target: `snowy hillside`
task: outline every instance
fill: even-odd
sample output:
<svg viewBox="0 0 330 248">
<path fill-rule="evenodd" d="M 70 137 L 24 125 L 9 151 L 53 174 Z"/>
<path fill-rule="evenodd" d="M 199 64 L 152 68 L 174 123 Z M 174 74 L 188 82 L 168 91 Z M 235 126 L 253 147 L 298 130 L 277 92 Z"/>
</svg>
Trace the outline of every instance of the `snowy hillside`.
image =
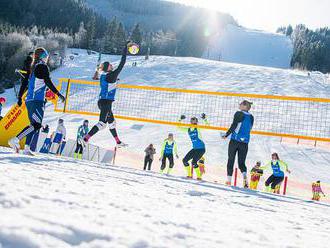
<svg viewBox="0 0 330 248">
<path fill-rule="evenodd" d="M 120 76 L 121 83 L 206 90 L 235 92 L 322 97 L 328 97 L 330 93 L 330 84 L 325 75 L 309 75 L 305 72 L 235 64 L 192 58 L 177 58 L 152 56 L 149 61 L 144 61 L 142 57 L 129 57 L 126 66 Z M 253 136 L 247 161 L 249 168 L 258 160 L 266 162 L 270 159 L 271 152 L 279 152 L 282 158 L 289 163 L 292 173 L 289 182 L 295 180 L 305 183 L 306 197 L 310 197 L 310 185 L 312 181 L 319 179 L 329 184 L 330 156 L 329 148 L 325 149 L 308 146 L 283 143 L 277 138 Z M 179 146 L 179 152 L 181 159 L 190 148 L 191 144 L 186 134 L 180 132 L 174 127 L 118 120 L 119 133 L 123 140 L 130 145 L 128 149 L 119 153 L 118 159 L 127 165 L 136 168 L 141 168 L 145 147 L 152 142 L 159 151 L 163 139 L 167 136 L 168 132 L 174 132 Z M 227 142 L 221 141 L 219 132 L 211 131 L 203 131 L 203 136 L 207 146 L 207 152 L 206 157 L 211 176 L 210 180 L 223 182 L 225 178 L 225 168 L 227 157 Z M 71 49 L 68 53 L 78 53 L 73 60 L 67 60 L 65 66 L 53 72 L 52 76 L 55 80 L 60 77 L 69 77 L 90 80 L 94 72 L 98 55 L 87 55 L 86 51 Z M 58 118 L 63 117 L 69 130 L 68 137 L 75 140 L 77 127 L 87 118 L 92 125 L 98 121 L 96 117 L 72 115 L 54 113 L 50 106 L 44 118 L 44 123 L 50 124 L 52 130 L 55 129 Z M 108 131 L 104 130 L 98 134 L 91 142 L 109 148 L 113 148 L 114 142 Z M 179 175 L 183 174 L 181 161 L 177 159 L 174 173 Z M 102 60 L 109 60 L 117 65 L 120 57 L 116 56 L 103 56 Z M 159 170 L 159 164 L 156 158 L 153 168 L 154 172 Z M 134 60 L 138 63 L 137 67 L 130 66 Z M 134 124 L 143 125 L 136 130 Z M 289 194 L 293 189 L 289 187 Z"/>
<path fill-rule="evenodd" d="M 13 155 L 8 149 L 0 148 L 0 211 L 1 215 L 0 230 L 0 247 L 6 248 L 19 247 L 29 248 L 40 247 L 129 247 L 133 248 L 152 247 L 243 247 L 316 247 L 328 247 L 330 228 L 330 205 L 314 203 L 298 199 L 278 196 L 227 187 L 211 183 L 191 181 L 177 177 L 169 177 L 127 168 L 108 166 L 47 156 L 30 157 Z"/>
<path fill-rule="evenodd" d="M 248 29 L 232 25 L 227 25 L 225 29 L 215 36 L 214 36 L 209 44 L 208 50 L 204 53 L 203 57 L 215 60 L 253 65 L 268 66 L 282 68 L 289 68 L 293 49 L 292 41 L 287 37 L 283 35 Z"/>
</svg>

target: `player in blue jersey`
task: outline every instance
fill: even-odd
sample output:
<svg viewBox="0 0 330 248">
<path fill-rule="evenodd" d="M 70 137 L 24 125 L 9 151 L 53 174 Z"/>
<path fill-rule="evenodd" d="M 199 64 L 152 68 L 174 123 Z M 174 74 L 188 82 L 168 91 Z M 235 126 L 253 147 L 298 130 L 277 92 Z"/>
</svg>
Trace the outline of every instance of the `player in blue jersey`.
<svg viewBox="0 0 330 248">
<path fill-rule="evenodd" d="M 191 166 L 193 167 L 195 171 L 197 176 L 197 180 L 202 180 L 202 174 L 200 170 L 198 165 L 198 161 L 202 158 L 206 151 L 204 142 L 202 139 L 200 129 L 197 127 L 198 123 L 198 118 L 196 117 L 192 117 L 189 124 L 196 125 L 196 127 L 179 127 L 180 130 L 187 132 L 191 140 L 193 148 L 189 151 L 183 159 L 183 163 L 185 167 L 187 174 L 187 178 L 192 178 L 192 173 Z M 208 122 L 205 114 L 202 114 L 201 117 L 204 123 L 204 124 L 208 125 Z M 184 119 L 186 118 L 183 114 L 180 119 L 180 122 Z M 191 165 L 190 166 L 189 161 L 191 161 Z"/>
<path fill-rule="evenodd" d="M 227 180 L 226 184 L 231 186 L 231 183 L 236 154 L 238 154 L 238 162 L 239 168 L 243 176 L 243 186 L 248 189 L 247 172 L 247 168 L 245 163 L 248 151 L 248 146 L 250 139 L 250 133 L 254 123 L 254 119 L 253 115 L 248 112 L 252 108 L 252 103 L 246 100 L 245 100 L 240 103 L 239 107 L 239 111 L 236 112 L 231 126 L 227 132 L 223 137 L 225 139 L 231 135 L 228 150 L 227 175 Z"/>
<path fill-rule="evenodd" d="M 170 160 L 169 161 L 169 167 L 167 171 L 167 174 L 170 174 L 174 166 L 174 154 L 178 160 L 179 157 L 178 154 L 177 144 L 175 140 L 174 141 L 174 136 L 172 133 L 168 133 L 168 138 L 164 140 L 161 150 L 161 154 L 160 161 L 162 162 L 160 171 L 162 175 L 163 174 L 166 167 L 166 159 Z"/>
<path fill-rule="evenodd" d="M 84 138 L 84 142 L 88 142 L 90 138 L 94 135 L 99 131 L 105 129 L 108 122 L 110 131 L 116 142 L 119 147 L 126 146 L 119 138 L 117 133 L 116 126 L 116 122 L 112 110 L 112 105 L 115 100 L 116 91 L 117 87 L 117 82 L 119 74 L 122 70 L 126 62 L 127 52 L 128 46 L 130 43 L 128 41 L 123 51 L 122 57 L 119 66 L 114 70 L 112 65 L 108 62 L 103 62 L 100 66 L 101 73 L 100 74 L 100 91 L 98 103 L 98 106 L 100 110 L 99 122 L 95 125 L 92 128 L 89 132 Z"/>
<path fill-rule="evenodd" d="M 290 174 L 291 172 L 288 167 L 287 163 L 283 162 L 285 161 L 280 160 L 279 156 L 277 153 L 273 153 L 272 156 L 272 160 L 264 166 L 259 168 L 263 170 L 267 170 L 271 169 L 272 173 L 272 175 L 265 181 L 266 191 L 269 192 L 275 193 L 276 191 L 276 187 L 281 184 L 284 179 L 285 173 L 286 172 Z"/>
<path fill-rule="evenodd" d="M 31 69 L 31 74 L 29 78 L 28 84 L 23 86 L 28 88 L 27 91 L 27 95 L 25 100 L 29 118 L 30 124 L 26 127 L 15 137 L 9 140 L 8 143 L 16 152 L 19 152 L 19 141 L 26 137 L 26 141 L 25 145 L 24 154 L 31 155 L 33 154 L 30 150 L 30 143 L 32 139 L 34 134 L 42 127 L 42 122 L 44 114 L 45 104 L 45 99 L 46 91 L 49 89 L 60 98 L 61 101 L 64 102 L 65 98 L 56 88 L 50 78 L 50 74 L 49 69 L 47 65 L 49 59 L 49 55 L 46 49 L 42 48 L 37 48 L 34 52 L 33 57 L 33 61 Z M 21 97 L 18 100 L 18 105 L 22 104 Z M 19 90 L 24 93 L 25 89 L 24 89 Z"/>
</svg>

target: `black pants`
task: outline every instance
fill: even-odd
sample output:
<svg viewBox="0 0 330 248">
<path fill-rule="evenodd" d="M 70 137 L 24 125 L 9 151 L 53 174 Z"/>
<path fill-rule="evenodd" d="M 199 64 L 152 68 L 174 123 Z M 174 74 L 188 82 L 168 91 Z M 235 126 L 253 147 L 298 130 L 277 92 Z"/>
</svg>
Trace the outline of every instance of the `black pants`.
<svg viewBox="0 0 330 248">
<path fill-rule="evenodd" d="M 169 168 L 173 168 L 174 166 L 174 159 L 173 154 L 164 154 L 162 159 L 161 170 L 164 170 L 166 167 L 166 159 L 168 159 L 170 164 L 169 163 Z"/>
<path fill-rule="evenodd" d="M 277 177 L 273 175 L 272 175 L 266 180 L 265 184 L 268 188 L 269 185 L 271 185 L 271 188 L 274 189 L 275 189 L 277 185 L 281 183 L 284 179 L 284 177 Z"/>
<path fill-rule="evenodd" d="M 83 148 L 82 144 L 80 144 L 77 140 L 76 146 L 75 153 L 82 154 L 83 152 Z"/>
<path fill-rule="evenodd" d="M 112 106 L 113 100 L 101 99 L 98 102 L 98 106 L 100 110 L 99 123 L 96 125 L 92 127 L 88 134 L 91 136 L 95 135 L 99 130 L 105 128 L 106 124 L 106 123 L 111 124 L 113 124 L 115 121 L 114 116 L 112 110 Z M 111 127 L 110 125 L 110 131 L 113 137 L 118 137 L 118 135 L 115 126 Z"/>
<path fill-rule="evenodd" d="M 145 156 L 144 163 L 144 170 L 146 170 L 147 169 L 147 165 L 148 166 L 148 170 L 151 170 L 151 166 L 153 161 L 154 160 L 149 157 L 150 156 Z"/>
<path fill-rule="evenodd" d="M 112 106 L 113 100 L 101 99 L 98 102 L 98 106 L 100 110 L 99 122 L 100 121 L 102 121 L 104 123 L 108 123 L 110 124 L 114 122 L 114 116 L 112 110 Z"/>
<path fill-rule="evenodd" d="M 202 157 L 205 153 L 206 152 L 205 149 L 193 149 L 189 151 L 183 159 L 183 162 L 184 166 L 189 166 L 189 161 L 192 160 L 192 166 L 195 168 L 199 167 L 198 166 L 198 162 Z"/>
<path fill-rule="evenodd" d="M 25 137 L 26 137 L 26 145 L 30 145 L 34 135 L 38 132 L 41 127 L 42 122 L 44 114 L 45 106 L 45 101 L 33 100 L 31 101 L 26 102 L 26 106 L 30 123 L 30 125 L 24 128 L 17 136 L 18 139 L 21 140 Z"/>
<path fill-rule="evenodd" d="M 248 151 L 248 144 L 246 143 L 240 142 L 233 140 L 231 140 L 229 144 L 228 151 L 227 173 L 228 176 L 232 176 L 233 172 L 234 165 L 236 156 L 236 153 L 238 153 L 238 162 L 239 168 L 242 173 L 247 171 L 246 165 L 245 163 Z"/>
</svg>

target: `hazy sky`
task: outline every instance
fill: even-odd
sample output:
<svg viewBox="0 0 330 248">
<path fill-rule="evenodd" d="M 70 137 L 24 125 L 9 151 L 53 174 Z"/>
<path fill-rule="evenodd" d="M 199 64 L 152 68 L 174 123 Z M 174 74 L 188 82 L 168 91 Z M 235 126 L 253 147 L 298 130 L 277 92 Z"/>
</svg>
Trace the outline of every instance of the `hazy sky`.
<svg viewBox="0 0 330 248">
<path fill-rule="evenodd" d="M 275 31 L 280 26 L 291 24 L 294 25 L 302 23 L 311 28 L 317 28 L 326 26 L 330 27 L 330 0 L 168 0 L 170 1 L 174 1 L 196 6 L 200 6 L 212 9 L 216 9 L 222 12 L 229 13 L 242 25 L 246 27 L 271 31 Z"/>
</svg>

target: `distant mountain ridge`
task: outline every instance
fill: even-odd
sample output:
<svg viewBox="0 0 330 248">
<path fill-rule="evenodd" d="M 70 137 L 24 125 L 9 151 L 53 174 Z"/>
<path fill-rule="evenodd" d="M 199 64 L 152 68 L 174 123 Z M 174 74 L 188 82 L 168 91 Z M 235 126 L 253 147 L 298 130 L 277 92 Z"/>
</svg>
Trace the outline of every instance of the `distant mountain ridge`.
<svg viewBox="0 0 330 248">
<path fill-rule="evenodd" d="M 182 26 L 186 26 L 188 24 L 196 24 L 203 23 L 209 18 L 210 11 L 205 9 L 187 6 L 177 3 L 160 0 L 85 0 L 86 4 L 96 12 L 109 19 L 113 18 L 115 16 L 127 27 L 132 27 L 134 24 L 139 23 L 147 30 L 157 31 L 161 29 L 164 30 L 168 30 L 179 31 Z M 216 17 L 216 21 L 220 27 L 229 24 L 237 25 L 237 23 L 231 15 L 217 12 Z"/>
</svg>

